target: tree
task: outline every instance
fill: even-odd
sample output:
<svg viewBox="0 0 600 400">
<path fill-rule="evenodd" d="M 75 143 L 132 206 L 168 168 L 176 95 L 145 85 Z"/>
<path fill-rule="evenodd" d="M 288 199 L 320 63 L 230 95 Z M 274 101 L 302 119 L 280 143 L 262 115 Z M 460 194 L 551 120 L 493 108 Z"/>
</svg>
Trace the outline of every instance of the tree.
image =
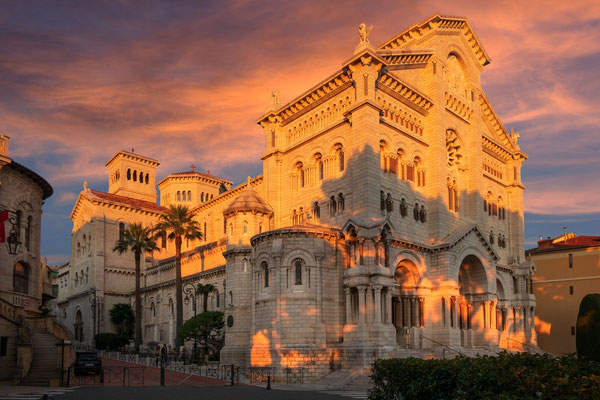
<svg viewBox="0 0 600 400">
<path fill-rule="evenodd" d="M 132 223 L 124 230 L 123 239 L 118 239 L 112 251 L 121 254 L 130 250 L 134 253 L 135 261 L 135 300 L 136 304 L 135 315 L 135 340 L 136 350 L 142 343 L 142 310 L 140 286 L 140 265 L 142 253 L 159 250 L 153 237 L 151 228 L 147 227 L 143 227 L 141 223 Z"/>
<path fill-rule="evenodd" d="M 600 294 L 596 293 L 586 295 L 581 301 L 576 324 L 576 346 L 578 358 L 600 361 Z"/>
<path fill-rule="evenodd" d="M 205 354 L 208 354 L 209 348 L 213 348 L 216 352 L 220 351 L 223 342 L 222 335 L 222 331 L 224 324 L 223 313 L 219 311 L 206 311 L 194 317 L 193 317 L 186 321 L 181 327 L 180 336 L 182 340 L 191 340 L 196 339 L 200 345 L 204 346 Z"/>
<path fill-rule="evenodd" d="M 132 307 L 128 304 L 123 303 L 119 303 L 113 305 L 109 312 L 110 316 L 110 320 L 115 326 L 118 334 L 125 335 L 130 338 L 134 330 L 135 319 L 136 320 Z"/>
<path fill-rule="evenodd" d="M 198 286 L 196 290 L 196 295 L 202 295 L 203 297 L 203 311 L 207 313 L 207 305 L 208 295 L 214 291 L 215 287 L 211 284 L 198 284 Z"/>
<path fill-rule="evenodd" d="M 182 342 L 180 332 L 183 321 L 182 277 L 181 270 L 181 251 L 182 241 L 184 238 L 190 240 L 201 239 L 202 235 L 200 225 L 197 221 L 193 220 L 193 214 L 187 206 L 177 205 L 170 205 L 166 214 L 161 215 L 158 223 L 155 227 L 155 237 L 159 237 L 168 234 L 168 238 L 175 241 L 176 290 L 176 346 L 178 349 Z"/>
</svg>

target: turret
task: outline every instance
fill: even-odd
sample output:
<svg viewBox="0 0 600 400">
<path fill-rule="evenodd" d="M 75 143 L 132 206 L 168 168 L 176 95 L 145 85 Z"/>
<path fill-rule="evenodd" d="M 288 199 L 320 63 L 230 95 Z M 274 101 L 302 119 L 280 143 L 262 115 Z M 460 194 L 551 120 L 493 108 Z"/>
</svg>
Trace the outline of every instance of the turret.
<svg viewBox="0 0 600 400">
<path fill-rule="evenodd" d="M 156 202 L 156 176 L 155 172 L 159 162 L 151 158 L 139 155 L 132 152 L 119 151 L 105 164 L 109 172 L 109 193 L 151 202 Z"/>
</svg>

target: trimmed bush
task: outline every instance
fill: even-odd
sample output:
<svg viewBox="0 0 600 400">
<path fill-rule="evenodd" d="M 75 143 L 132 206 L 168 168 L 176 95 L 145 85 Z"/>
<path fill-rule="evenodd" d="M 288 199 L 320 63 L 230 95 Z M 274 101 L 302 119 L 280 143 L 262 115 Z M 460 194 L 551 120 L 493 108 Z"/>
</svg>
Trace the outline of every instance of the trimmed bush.
<svg viewBox="0 0 600 400">
<path fill-rule="evenodd" d="M 127 335 L 122 335 L 111 333 L 100 333 L 95 335 L 95 345 L 98 350 L 117 350 L 129 344 L 129 339 Z"/>
<path fill-rule="evenodd" d="M 495 356 L 482 356 L 471 358 L 461 357 L 450 360 L 426 360 L 413 358 L 401 359 L 378 360 L 373 365 L 372 379 L 374 386 L 369 396 L 371 400 L 402 399 L 406 400 L 425 399 L 429 400 L 480 399 L 596 399 L 600 398 L 600 363 L 568 357 L 557 358 L 549 355 L 534 355 L 526 353 L 512 354 L 503 352 Z"/>
<path fill-rule="evenodd" d="M 588 294 L 581 300 L 576 327 L 576 342 L 577 354 L 579 358 L 600 361 L 600 294 Z"/>
</svg>

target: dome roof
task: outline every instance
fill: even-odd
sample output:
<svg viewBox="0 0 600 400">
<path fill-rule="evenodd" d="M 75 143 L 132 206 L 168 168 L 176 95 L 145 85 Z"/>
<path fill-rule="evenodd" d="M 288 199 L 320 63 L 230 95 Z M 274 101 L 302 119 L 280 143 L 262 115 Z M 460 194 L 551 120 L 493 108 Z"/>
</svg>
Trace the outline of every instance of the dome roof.
<svg viewBox="0 0 600 400">
<path fill-rule="evenodd" d="M 250 179 L 248 182 L 244 190 L 232 202 L 223 212 L 224 216 L 230 214 L 237 212 L 258 212 L 270 215 L 272 212 L 271 208 L 267 205 L 250 185 Z"/>
</svg>

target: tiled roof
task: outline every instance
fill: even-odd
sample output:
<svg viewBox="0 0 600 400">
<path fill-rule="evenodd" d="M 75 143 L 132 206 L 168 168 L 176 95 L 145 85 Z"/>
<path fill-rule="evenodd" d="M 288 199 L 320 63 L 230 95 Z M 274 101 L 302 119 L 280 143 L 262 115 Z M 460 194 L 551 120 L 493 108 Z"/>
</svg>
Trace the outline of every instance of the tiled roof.
<svg viewBox="0 0 600 400">
<path fill-rule="evenodd" d="M 94 196 L 111 203 L 118 203 L 127 205 L 136 208 L 144 209 L 159 212 L 165 212 L 167 208 L 158 205 L 152 202 L 146 201 L 124 196 L 108 193 L 91 189 L 88 191 Z"/>
<path fill-rule="evenodd" d="M 201 177 L 212 180 L 225 183 L 232 184 L 232 182 L 228 180 L 212 175 L 195 171 L 187 171 L 183 172 L 178 172 L 172 173 L 170 174 L 159 182 L 159 184 L 171 176 L 196 176 Z"/>
<path fill-rule="evenodd" d="M 51 185 L 42 177 L 32 170 L 17 162 L 13 160 L 10 164 L 7 165 L 7 166 L 23 174 L 35 182 L 41 188 L 43 192 L 42 199 L 45 200 L 53 194 L 53 189 Z"/>
<path fill-rule="evenodd" d="M 600 246 L 600 236 L 577 236 L 573 237 L 569 237 L 566 241 L 562 240 L 555 243 L 553 239 L 541 240 L 538 243 L 538 247 L 532 249 L 526 250 L 526 254 L 535 254 L 576 249 Z"/>
<path fill-rule="evenodd" d="M 232 202 L 222 213 L 226 215 L 237 212 L 260 212 L 269 215 L 273 213 L 269 207 L 261 198 L 254 189 L 252 189 L 249 181 L 246 187 Z"/>
</svg>

